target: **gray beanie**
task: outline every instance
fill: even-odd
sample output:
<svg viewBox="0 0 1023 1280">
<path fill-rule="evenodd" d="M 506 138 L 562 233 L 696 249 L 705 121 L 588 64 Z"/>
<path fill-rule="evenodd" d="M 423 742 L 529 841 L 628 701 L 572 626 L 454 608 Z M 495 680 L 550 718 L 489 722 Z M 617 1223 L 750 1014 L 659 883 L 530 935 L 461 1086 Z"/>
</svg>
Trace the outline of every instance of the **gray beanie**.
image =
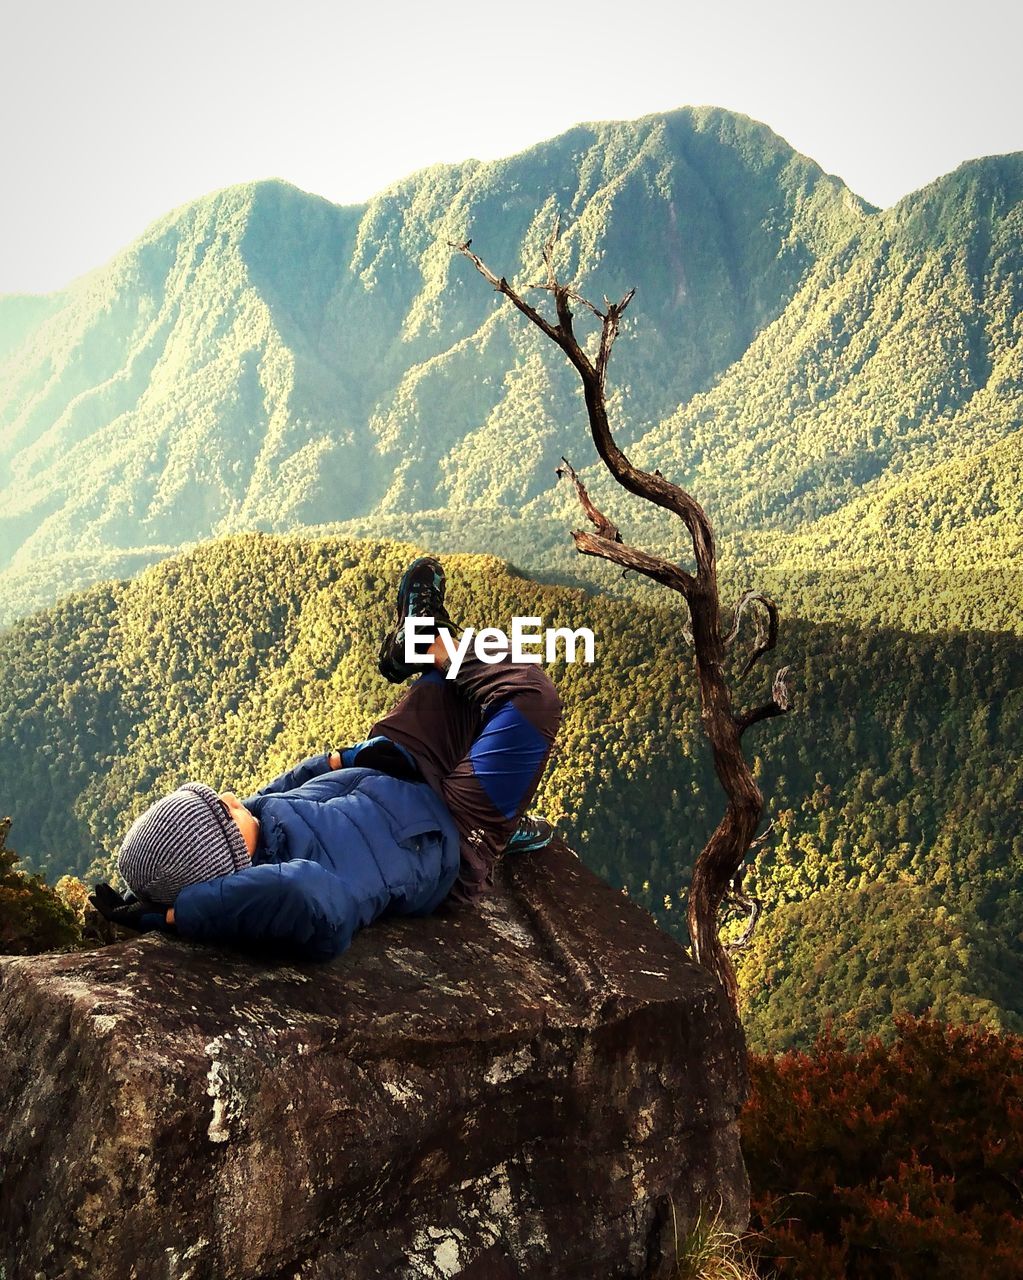
<svg viewBox="0 0 1023 1280">
<path fill-rule="evenodd" d="M 216 792 L 202 783 L 188 782 L 151 806 L 135 820 L 124 839 L 118 853 L 118 870 L 135 895 L 160 904 L 172 905 L 180 891 L 188 885 L 226 875 L 249 866 L 250 859 L 243 835 Z"/>
</svg>

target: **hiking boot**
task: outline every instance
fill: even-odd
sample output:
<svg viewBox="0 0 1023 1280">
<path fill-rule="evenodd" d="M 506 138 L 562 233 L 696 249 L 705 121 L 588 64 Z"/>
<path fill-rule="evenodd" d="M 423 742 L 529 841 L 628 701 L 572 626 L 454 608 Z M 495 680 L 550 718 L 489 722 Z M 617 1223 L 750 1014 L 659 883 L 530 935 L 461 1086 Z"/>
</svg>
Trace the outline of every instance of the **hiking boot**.
<svg viewBox="0 0 1023 1280">
<path fill-rule="evenodd" d="M 438 561 L 431 557 L 422 557 L 413 561 L 404 572 L 398 586 L 396 626 L 384 636 L 379 653 L 378 667 L 382 675 L 391 683 L 399 683 L 426 670 L 428 663 L 406 663 L 404 655 L 404 626 L 408 617 L 432 617 L 434 621 L 433 635 L 442 626 L 455 630 L 444 604 L 446 581 L 444 570 Z"/>
<path fill-rule="evenodd" d="M 554 837 L 554 828 L 550 822 L 537 815 L 524 815 L 505 847 L 505 852 L 513 854 L 535 852 L 548 846 Z"/>
</svg>

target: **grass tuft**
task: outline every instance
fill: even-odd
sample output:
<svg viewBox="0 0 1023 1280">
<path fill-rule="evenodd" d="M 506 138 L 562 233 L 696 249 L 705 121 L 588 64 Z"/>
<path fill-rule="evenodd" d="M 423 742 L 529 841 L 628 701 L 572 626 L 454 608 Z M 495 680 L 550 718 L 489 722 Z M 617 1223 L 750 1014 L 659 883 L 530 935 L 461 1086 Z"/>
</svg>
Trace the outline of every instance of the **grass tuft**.
<svg viewBox="0 0 1023 1280">
<path fill-rule="evenodd" d="M 676 1263 L 675 1280 L 765 1280 L 757 1269 L 753 1254 L 748 1247 L 755 1238 L 754 1233 L 738 1234 L 722 1226 L 719 1213 L 711 1214 L 702 1208 L 687 1233 L 680 1237 L 674 1203 L 671 1204 L 675 1239 Z"/>
</svg>

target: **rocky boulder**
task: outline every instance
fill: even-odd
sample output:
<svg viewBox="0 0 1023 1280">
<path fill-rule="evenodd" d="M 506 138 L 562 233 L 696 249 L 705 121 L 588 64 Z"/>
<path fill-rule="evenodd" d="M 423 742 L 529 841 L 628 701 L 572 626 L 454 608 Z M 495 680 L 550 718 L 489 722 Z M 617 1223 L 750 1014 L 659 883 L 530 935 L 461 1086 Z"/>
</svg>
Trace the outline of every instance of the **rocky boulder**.
<svg viewBox="0 0 1023 1280">
<path fill-rule="evenodd" d="M 748 1211 L 748 1187 L 739 1149 L 737 1115 L 747 1089 L 742 1032 L 715 982 L 642 911 L 587 870 L 564 846 L 501 865 L 497 893 L 475 908 L 459 907 L 429 919 L 384 921 L 359 935 L 348 953 L 328 966 L 281 966 L 155 934 L 87 953 L 4 959 L 0 964 L 0 1095 L 5 1103 L 0 1152 L 0 1274 L 8 1280 L 187 1280 L 353 1280 L 414 1277 L 538 1278 L 666 1277 L 672 1273 L 676 1240 L 700 1208 L 720 1209 L 727 1225 L 742 1226 Z"/>
</svg>

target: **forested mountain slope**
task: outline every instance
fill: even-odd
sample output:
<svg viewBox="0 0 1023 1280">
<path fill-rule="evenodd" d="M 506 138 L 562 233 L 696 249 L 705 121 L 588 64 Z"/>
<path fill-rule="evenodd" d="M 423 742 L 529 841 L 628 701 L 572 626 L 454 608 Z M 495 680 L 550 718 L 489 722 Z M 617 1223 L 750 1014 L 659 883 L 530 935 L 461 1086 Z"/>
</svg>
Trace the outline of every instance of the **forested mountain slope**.
<svg viewBox="0 0 1023 1280">
<path fill-rule="evenodd" d="M 755 583 L 775 593 L 789 614 L 925 629 L 1020 627 L 1023 445 L 1023 155 L 973 160 L 885 211 L 872 210 L 761 124 L 709 107 L 578 129 L 503 161 L 432 167 L 398 183 L 365 206 L 341 208 L 277 182 L 227 189 L 167 216 L 106 267 L 50 298 L 0 298 L 0 622 L 107 574 L 127 572 L 211 535 L 253 528 L 286 530 L 336 524 L 346 532 L 428 541 L 439 550 L 500 551 L 559 582 L 585 581 L 565 533 L 579 518 L 571 491 L 555 488 L 554 468 L 563 452 L 580 468 L 593 458 L 579 392 L 563 359 L 448 246 L 470 235 L 489 263 L 525 284 L 540 278 L 540 246 L 558 211 L 565 227 L 558 268 L 596 298 L 639 287 L 611 365 L 611 410 L 618 434 L 636 460 L 689 486 L 714 519 L 730 591 Z M 593 466 L 582 475 L 629 536 L 687 555 L 679 529 L 627 499 Z"/>
<path fill-rule="evenodd" d="M 786 603 L 812 616 L 843 616 L 875 621 L 867 597 L 890 598 L 880 617 L 904 625 L 1018 627 L 1010 601 L 1019 596 L 1023 513 L 1023 155 L 973 161 L 888 211 L 873 215 L 833 257 L 818 262 L 784 313 L 758 335 L 747 352 L 718 382 L 636 442 L 630 456 L 688 486 L 711 514 L 742 581 L 768 585 Z M 630 534 L 655 536 L 680 555 L 687 553 L 684 531 L 625 501 L 598 469 L 586 476 L 597 501 L 622 514 Z M 526 516 L 578 519 L 568 490 L 533 503 Z"/>
<path fill-rule="evenodd" d="M 783 315 L 759 335 L 746 354 L 711 391 L 696 397 L 637 444 L 635 457 L 667 467 L 704 496 L 727 528 L 794 529 L 846 507 L 849 526 L 861 525 L 863 511 L 848 504 L 927 473 L 933 493 L 936 467 L 959 464 L 1014 437 L 1018 459 L 1023 408 L 1023 155 L 975 161 L 864 222 L 856 236 L 832 257 L 818 263 Z M 917 523 L 911 510 L 900 526 L 910 541 Z M 985 503 L 980 494 L 976 511 L 962 511 L 961 524 L 982 513 Z M 837 537 L 839 522 L 826 526 Z"/>
<path fill-rule="evenodd" d="M 533 278 L 556 210 L 565 224 L 561 267 L 597 296 L 637 285 L 641 301 L 616 356 L 620 387 L 628 388 L 626 438 L 635 438 L 716 380 L 785 309 L 821 260 L 829 259 L 868 219 L 869 207 L 764 126 L 709 107 L 577 129 L 505 161 L 433 167 L 399 182 L 363 207 L 342 208 L 273 181 L 228 189 L 170 214 L 108 265 L 50 299 L 0 299 L 0 562 L 14 606 L 59 575 L 62 556 L 88 557 L 166 547 L 245 527 L 280 529 L 374 514 L 479 505 L 512 511 L 550 485 L 553 464 L 580 431 L 573 379 L 449 250 L 448 241 L 474 236 L 500 269 Z M 38 560 L 56 567 L 34 576 Z"/>
<path fill-rule="evenodd" d="M 1023 652 L 1017 637 L 983 634 L 919 635 L 790 621 L 776 659 L 793 666 L 794 713 L 750 732 L 749 744 L 776 828 L 747 884 L 766 901 L 766 916 L 743 970 L 751 1038 L 758 1045 L 804 1044 L 828 1021 L 853 1032 L 890 1028 L 892 1012 L 902 1010 L 1023 1030 L 1023 955 L 1018 926 L 1023 890 L 1023 840 L 1017 827 L 1023 780 L 1017 730 L 1023 711 Z M 356 740 L 398 693 L 375 673 L 376 652 L 407 545 L 249 535 L 217 541 L 152 567 L 132 582 L 98 586 L 13 625 L 0 639 L 0 811 L 14 816 L 12 843 L 46 873 L 104 873 L 129 820 L 159 794 L 192 776 L 244 793 L 313 749 Z M 693 861 L 721 812 L 721 796 L 701 737 L 691 660 L 680 644 L 678 613 L 534 583 L 490 557 L 453 556 L 448 559 L 451 612 L 466 623 L 506 626 L 514 614 L 541 615 L 546 625 L 592 626 L 597 636 L 597 663 L 552 666 L 567 706 L 557 759 L 537 802 L 563 829 L 591 866 L 652 910 L 662 924 L 683 936 L 680 898 Z M 749 677 L 744 698 L 753 703 L 769 672 Z"/>
</svg>

